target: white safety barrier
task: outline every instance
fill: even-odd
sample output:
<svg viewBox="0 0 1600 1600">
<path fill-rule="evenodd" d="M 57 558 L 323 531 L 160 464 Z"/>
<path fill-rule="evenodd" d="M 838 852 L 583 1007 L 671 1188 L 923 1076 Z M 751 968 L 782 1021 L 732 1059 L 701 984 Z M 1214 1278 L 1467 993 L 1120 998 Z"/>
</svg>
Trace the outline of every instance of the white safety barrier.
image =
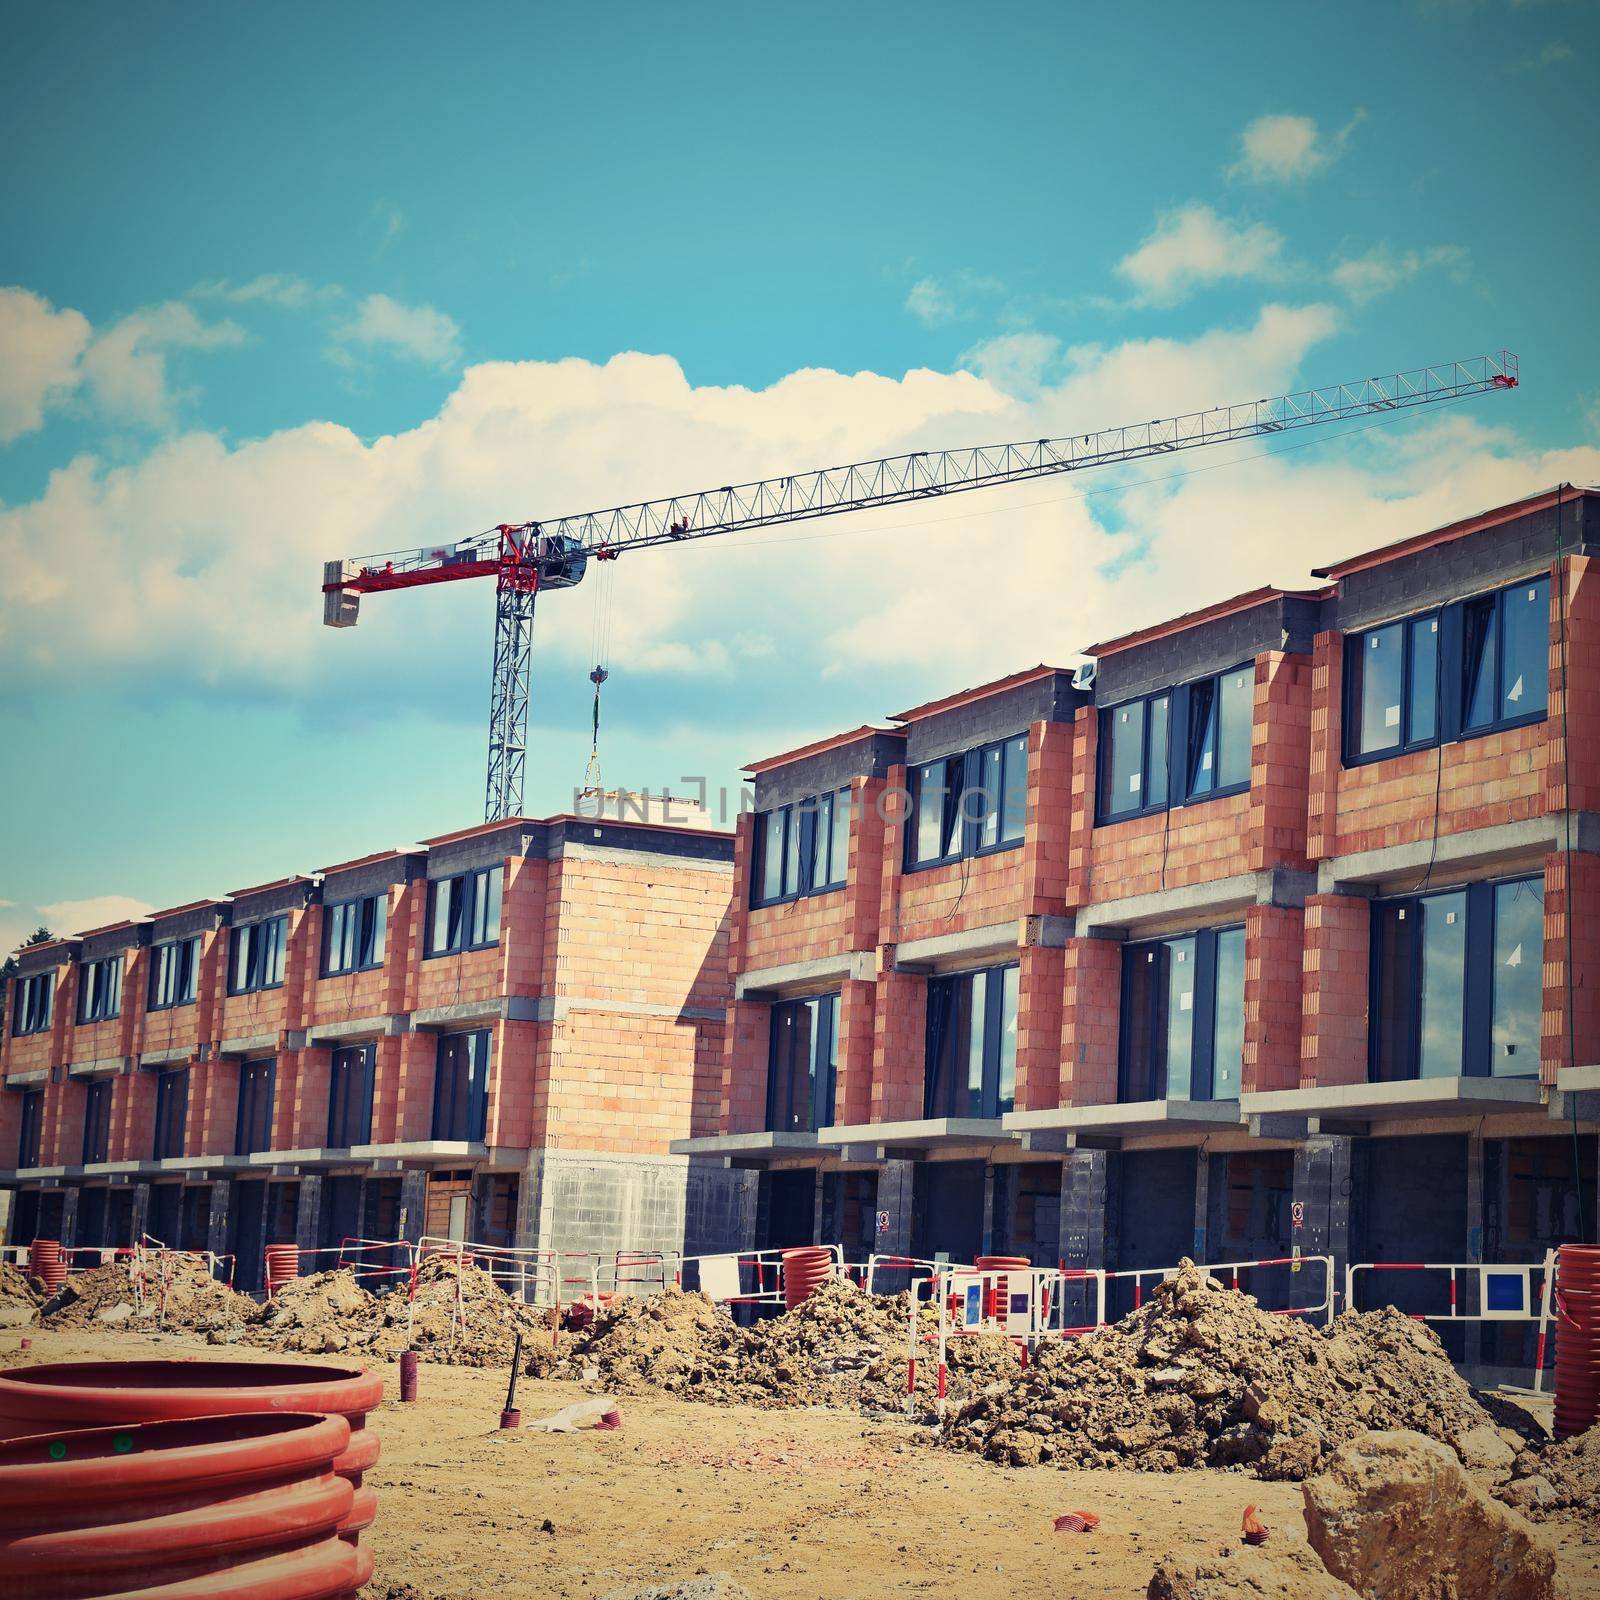
<svg viewBox="0 0 1600 1600">
<path fill-rule="evenodd" d="M 784 1305 L 783 1260 L 784 1248 L 749 1252 L 726 1252 L 701 1255 L 665 1257 L 665 1266 L 672 1271 L 672 1280 L 680 1289 L 697 1290 L 721 1304 Z M 833 1259 L 833 1276 L 843 1277 L 845 1272 L 842 1249 L 838 1245 L 826 1246 Z"/>
<path fill-rule="evenodd" d="M 1308 1269 L 1320 1270 L 1323 1293 L 1315 1303 L 1298 1306 L 1261 1306 L 1272 1314 L 1323 1318 L 1325 1323 L 1332 1320 L 1336 1273 L 1332 1255 L 1296 1255 L 1282 1258 L 1261 1258 L 1245 1261 L 1196 1264 L 1202 1272 L 1226 1282 L 1230 1288 L 1242 1289 L 1240 1274 L 1254 1269 L 1287 1268 L 1291 1275 L 1297 1276 Z M 1159 1283 L 1175 1276 L 1180 1268 L 1168 1267 L 1108 1271 L 1104 1276 L 1110 1283 L 1125 1279 L 1133 1284 L 1134 1310 L 1142 1305 L 1148 1283 Z"/>
</svg>

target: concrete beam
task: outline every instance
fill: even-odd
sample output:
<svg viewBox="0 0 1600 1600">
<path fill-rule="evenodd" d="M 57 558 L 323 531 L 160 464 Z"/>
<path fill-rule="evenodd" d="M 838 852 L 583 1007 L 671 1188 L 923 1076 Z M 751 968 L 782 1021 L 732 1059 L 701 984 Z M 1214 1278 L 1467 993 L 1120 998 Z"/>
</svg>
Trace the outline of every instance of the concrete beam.
<svg viewBox="0 0 1600 1600">
<path fill-rule="evenodd" d="M 879 973 L 876 950 L 850 950 L 806 960 L 751 970 L 735 977 L 735 999 L 758 1000 L 801 992 L 812 987 L 824 987 L 846 981 L 874 981 Z"/>
<path fill-rule="evenodd" d="M 1025 943 L 1026 919 L 1010 919 L 1004 922 L 966 930 L 900 942 L 894 948 L 894 965 L 898 971 L 935 971 L 943 964 L 962 964 L 982 956 L 1016 952 Z"/>
<path fill-rule="evenodd" d="M 113 1077 L 132 1070 L 133 1058 L 124 1055 L 80 1060 L 68 1064 L 67 1071 L 69 1078 L 75 1080 L 92 1080 Z"/>
<path fill-rule="evenodd" d="M 172 1064 L 186 1062 L 195 1056 L 195 1047 L 188 1045 L 141 1052 L 137 1059 L 138 1066 L 142 1069 L 153 1069 Z"/>
<path fill-rule="evenodd" d="M 411 1026 L 418 1031 L 441 1031 L 503 1021 L 539 1021 L 539 998 L 530 996 L 502 996 L 480 1001 L 471 1001 L 415 1010 L 411 1014 Z"/>
<path fill-rule="evenodd" d="M 1316 887 L 1316 874 L 1281 867 L 1239 874 L 1210 882 L 1126 897 L 1087 906 L 1078 911 L 1076 921 L 1078 936 L 1111 936 L 1259 905 L 1299 909 Z"/>
<path fill-rule="evenodd" d="M 1367 1122 L 1453 1114 L 1489 1116 L 1517 1114 L 1541 1108 L 1544 1094 L 1536 1079 L 1465 1076 L 1348 1084 L 1243 1094 L 1240 1103 L 1246 1119 L 1280 1114 L 1329 1120 Z"/>
<path fill-rule="evenodd" d="M 43 1067 L 26 1071 L 12 1071 L 5 1078 L 3 1087 L 13 1090 L 24 1090 L 48 1084 L 50 1076 L 50 1069 Z"/>
<path fill-rule="evenodd" d="M 1335 857 L 1321 862 L 1317 872 L 1317 892 L 1325 894 L 1378 890 L 1395 880 L 1409 881 L 1432 865 L 1435 872 L 1529 862 L 1566 846 L 1570 826 L 1572 849 L 1582 853 L 1600 853 L 1600 812 L 1577 811 L 1560 813 L 1430 839 Z"/>
<path fill-rule="evenodd" d="M 384 1013 L 353 1019 L 318 1023 L 300 1032 L 298 1044 L 292 1032 L 290 1036 L 290 1048 L 316 1047 L 348 1041 L 364 1041 L 404 1035 L 411 1031 L 411 1019 L 407 1013 Z"/>
<path fill-rule="evenodd" d="M 763 1163 L 771 1159 L 816 1153 L 819 1149 L 816 1134 L 808 1133 L 759 1131 L 743 1133 L 710 1135 L 670 1141 L 669 1150 L 673 1155 L 696 1156 L 716 1156 L 750 1158 Z"/>
<path fill-rule="evenodd" d="M 277 1052 L 281 1043 L 278 1032 L 265 1032 L 251 1035 L 243 1035 L 224 1039 L 215 1046 L 215 1055 L 220 1058 L 239 1058 Z"/>
</svg>

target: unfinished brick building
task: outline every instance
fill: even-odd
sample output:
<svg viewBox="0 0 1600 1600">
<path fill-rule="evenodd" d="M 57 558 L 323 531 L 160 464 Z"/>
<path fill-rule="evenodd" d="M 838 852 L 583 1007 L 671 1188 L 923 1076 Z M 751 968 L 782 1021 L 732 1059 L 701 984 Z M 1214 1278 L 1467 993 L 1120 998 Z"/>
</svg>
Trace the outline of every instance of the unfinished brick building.
<svg viewBox="0 0 1600 1600">
<path fill-rule="evenodd" d="M 0 1184 L 13 1189 L 11 1241 L 57 1236 L 69 1245 L 123 1245 L 144 1231 L 178 1246 L 234 1255 L 242 1287 L 260 1284 L 263 1244 L 281 1239 L 323 1249 L 349 1236 L 415 1239 L 425 1234 L 581 1252 L 680 1247 L 684 1234 L 739 1237 L 743 1178 L 669 1153 L 669 1142 L 715 1122 L 728 986 L 726 945 L 732 845 L 728 835 L 700 828 L 572 816 L 495 823 L 172 910 L 21 952 L 0 1054 Z"/>
<path fill-rule="evenodd" d="M 757 809 L 737 829 L 731 947 L 735 999 L 723 1070 L 721 1131 L 674 1147 L 760 1173 L 757 1243 L 842 1241 L 848 1254 L 1026 1254 L 1039 1264 L 1117 1268 L 1320 1253 L 1347 1260 L 1527 1261 L 1595 1219 L 1600 1072 L 1600 491 L 1540 494 L 1324 569 L 1305 593 L 1262 589 L 1092 648 L 1093 674 L 1040 667 L 753 765 Z"/>
</svg>

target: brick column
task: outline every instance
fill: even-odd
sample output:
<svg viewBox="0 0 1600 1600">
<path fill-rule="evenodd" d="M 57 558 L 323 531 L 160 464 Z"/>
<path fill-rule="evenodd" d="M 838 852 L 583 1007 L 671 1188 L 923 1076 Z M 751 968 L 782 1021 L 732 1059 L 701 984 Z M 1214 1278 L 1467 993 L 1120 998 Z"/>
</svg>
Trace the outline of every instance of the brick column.
<svg viewBox="0 0 1600 1600">
<path fill-rule="evenodd" d="M 1307 898 L 1304 914 L 1304 953 L 1302 971 L 1301 1087 L 1364 1083 L 1368 1069 L 1368 1035 L 1367 1020 L 1371 910 L 1368 901 L 1352 896 L 1317 895 Z"/>
<path fill-rule="evenodd" d="M 1032 945 L 1021 948 L 1019 959 L 1015 1105 L 1018 1110 L 1051 1109 L 1059 1105 L 1062 1083 L 1062 1030 L 1065 954 L 1061 947 Z"/>
<path fill-rule="evenodd" d="M 850 949 L 859 950 L 875 949 L 879 941 L 888 818 L 892 810 L 898 817 L 900 801 L 891 802 L 889 786 L 885 780 L 856 778 L 852 783 L 850 835 L 847 880 L 850 909 Z M 736 872 L 736 894 L 747 885 L 747 877 Z"/>
<path fill-rule="evenodd" d="M 429 1031 L 402 1035 L 397 1041 L 400 1047 L 399 1081 L 393 1136 L 395 1142 L 410 1142 L 428 1139 L 432 1129 L 434 1078 L 438 1051 L 437 1036 Z"/>
<path fill-rule="evenodd" d="M 924 1097 L 927 983 L 923 975 L 893 970 L 894 948 L 886 945 L 880 955 L 880 973 L 875 1021 L 870 1120 L 876 1123 L 920 1119 L 923 1113 Z"/>
<path fill-rule="evenodd" d="M 332 1048 L 319 1046 L 305 1048 L 299 1054 L 294 1089 L 294 1108 L 289 1134 L 289 1148 L 316 1148 L 325 1145 L 328 1131 Z"/>
<path fill-rule="evenodd" d="M 1352 1181 L 1352 1137 L 1319 1135 L 1303 1140 L 1294 1151 L 1293 1200 L 1300 1217 L 1300 1227 L 1292 1227 L 1291 1247 L 1297 1247 L 1301 1256 L 1332 1255 L 1335 1293 L 1342 1291 L 1345 1270 L 1350 1260 L 1351 1214 L 1355 1199 Z M 1315 1302 L 1323 1289 L 1323 1273 L 1318 1269 L 1304 1269 L 1293 1277 L 1291 1304 L 1304 1306 Z"/>
<path fill-rule="evenodd" d="M 1254 871 L 1281 865 L 1306 866 L 1307 784 L 1310 750 L 1312 661 L 1304 655 L 1269 652 L 1256 658 L 1252 730 L 1252 758 L 1247 841 L 1248 864 Z"/>
<path fill-rule="evenodd" d="M 1309 777 L 1306 840 L 1306 854 L 1315 861 L 1338 854 L 1337 795 L 1341 763 L 1342 727 L 1343 635 L 1332 630 L 1315 635 L 1312 658 L 1309 730 Z"/>
<path fill-rule="evenodd" d="M 1062 1008 L 1060 1106 L 1114 1104 L 1117 1098 L 1117 1070 L 1121 983 L 1121 945 L 1115 941 L 1090 938 L 1068 939 L 1064 952 L 1064 982 Z"/>
<path fill-rule="evenodd" d="M 1547 1085 L 1555 1084 L 1557 1070 L 1569 1065 L 1584 1066 L 1600 1063 L 1600 856 L 1575 851 L 1570 860 L 1570 894 L 1566 853 L 1551 854 L 1544 859 L 1544 984 L 1541 1033 L 1541 1079 Z M 1568 955 L 1569 913 L 1571 938 L 1570 997 Z"/>
<path fill-rule="evenodd" d="M 1258 905 L 1247 908 L 1245 919 L 1244 1036 L 1242 1087 L 1245 1092 L 1298 1088 L 1301 1076 L 1304 913 L 1300 910 Z"/>
<path fill-rule="evenodd" d="M 1117 1229 L 1116 1206 L 1119 1155 L 1105 1150 L 1072 1149 L 1062 1159 L 1061 1180 L 1059 1257 L 1065 1270 L 1104 1270 L 1114 1265 Z M 1097 1299 L 1091 1286 L 1067 1284 L 1064 1289 L 1064 1315 L 1067 1326 L 1087 1326 L 1095 1320 Z"/>
<path fill-rule="evenodd" d="M 1096 792 L 1098 717 L 1093 705 L 1079 707 L 1073 725 L 1073 748 L 1070 778 L 1070 825 L 1066 905 L 1075 908 L 1087 905 L 1092 895 L 1091 864 Z"/>
<path fill-rule="evenodd" d="M 1023 854 L 1024 910 L 1030 914 L 1058 914 L 1065 903 L 1069 878 L 1073 796 L 1072 789 L 1074 730 L 1071 724 L 1043 721 L 1032 724 L 1029 736 L 1027 799 Z"/>
<path fill-rule="evenodd" d="M 840 1019 L 835 1100 L 835 1119 L 840 1124 L 853 1125 L 867 1122 L 871 1116 L 876 1004 L 876 982 L 863 980 L 848 980 L 841 985 Z"/>
<path fill-rule="evenodd" d="M 767 1077 L 771 1011 L 769 1004 L 743 1000 L 733 1002 L 724 1036 L 721 1132 L 742 1133 L 761 1131 L 766 1121 Z M 844 1076 L 844 1062 L 841 1050 L 841 1081 Z M 841 1002 L 842 1026 L 844 1006 Z"/>
</svg>

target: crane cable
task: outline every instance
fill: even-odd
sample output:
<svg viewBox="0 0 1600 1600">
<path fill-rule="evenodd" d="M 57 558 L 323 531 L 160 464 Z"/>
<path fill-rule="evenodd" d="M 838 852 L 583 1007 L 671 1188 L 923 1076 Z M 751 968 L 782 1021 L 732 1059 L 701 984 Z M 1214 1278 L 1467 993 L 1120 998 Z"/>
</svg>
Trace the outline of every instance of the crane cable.
<svg viewBox="0 0 1600 1600">
<path fill-rule="evenodd" d="M 588 676 L 593 688 L 591 719 L 591 751 L 584 777 L 584 793 L 599 798 L 602 787 L 598 748 L 602 685 L 609 677 L 608 667 L 613 621 L 613 562 L 599 562 L 596 576 L 591 624 L 590 656 L 595 663 Z"/>
</svg>

